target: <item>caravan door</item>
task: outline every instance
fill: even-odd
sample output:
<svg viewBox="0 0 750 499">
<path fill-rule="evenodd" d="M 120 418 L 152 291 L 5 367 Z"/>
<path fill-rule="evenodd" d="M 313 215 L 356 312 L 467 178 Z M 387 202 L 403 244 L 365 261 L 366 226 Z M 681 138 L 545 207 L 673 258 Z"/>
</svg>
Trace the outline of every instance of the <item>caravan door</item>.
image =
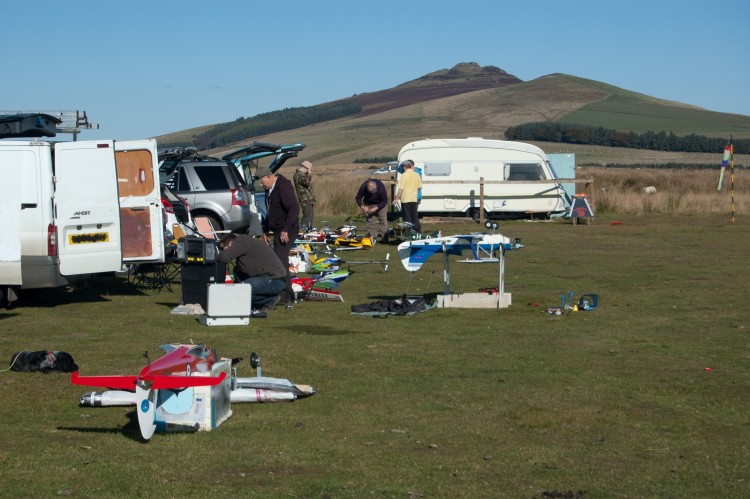
<svg viewBox="0 0 750 499">
<path fill-rule="evenodd" d="M 117 184 L 119 189 L 120 214 L 122 237 L 122 251 L 123 261 L 127 263 L 152 262 L 163 262 L 165 249 L 164 232 L 164 224 L 161 208 L 161 193 L 159 183 L 157 150 L 155 141 L 150 139 L 137 141 L 119 141 L 115 143 L 115 156 L 117 168 Z"/>
<path fill-rule="evenodd" d="M 117 271 L 122 268 L 122 260 L 117 175 L 115 165 L 115 148 L 112 140 L 59 143 L 55 145 L 55 202 L 58 254 L 60 261 L 60 273 L 64 276 Z"/>
<path fill-rule="evenodd" d="M 0 184 L 0 226 L 2 230 L 2 237 L 0 237 L 0 285 L 22 285 L 21 256 L 21 226 L 20 222 L 22 198 L 23 178 L 27 170 L 35 171 L 24 163 L 24 152 L 19 149 L 18 151 L 4 151 L 0 165 L 0 176 L 3 180 Z"/>
</svg>

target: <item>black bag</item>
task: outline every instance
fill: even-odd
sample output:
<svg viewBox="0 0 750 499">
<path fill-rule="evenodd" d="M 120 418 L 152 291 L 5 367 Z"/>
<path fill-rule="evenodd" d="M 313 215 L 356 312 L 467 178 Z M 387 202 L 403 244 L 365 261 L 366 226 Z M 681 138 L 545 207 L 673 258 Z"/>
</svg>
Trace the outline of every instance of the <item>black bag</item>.
<svg viewBox="0 0 750 499">
<path fill-rule="evenodd" d="M 51 371 L 56 371 L 69 373 L 77 371 L 78 367 L 75 363 L 72 356 L 68 353 L 60 351 L 43 351 L 23 351 L 15 353 L 11 358 L 11 363 L 10 370 L 20 372 L 42 372 L 47 373 Z"/>
<path fill-rule="evenodd" d="M 367 304 L 351 305 L 351 314 L 357 314 L 379 316 L 397 315 L 395 316 L 405 315 L 409 315 L 427 310 L 426 300 L 422 297 L 409 299 L 405 296 L 400 299 L 371 302 Z"/>
</svg>

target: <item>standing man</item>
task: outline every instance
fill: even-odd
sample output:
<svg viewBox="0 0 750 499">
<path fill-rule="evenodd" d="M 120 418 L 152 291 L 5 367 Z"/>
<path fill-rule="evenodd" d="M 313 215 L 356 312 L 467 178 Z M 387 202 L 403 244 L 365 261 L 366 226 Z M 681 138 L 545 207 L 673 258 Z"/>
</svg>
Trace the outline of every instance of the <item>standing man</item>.
<svg viewBox="0 0 750 499">
<path fill-rule="evenodd" d="M 360 187 L 356 195 L 355 200 L 360 209 L 365 216 L 366 224 L 366 228 L 370 235 L 371 241 L 375 242 L 378 232 L 382 234 L 380 243 L 387 244 L 389 243 L 387 213 L 388 198 L 386 188 L 380 180 L 374 179 L 367 179 Z"/>
<path fill-rule="evenodd" d="M 294 295 L 291 284 L 291 276 L 289 270 L 289 253 L 299 233 L 299 216 L 300 210 L 292 182 L 283 176 L 272 173 L 268 167 L 262 165 L 257 168 L 257 174 L 266 193 L 267 216 L 265 220 L 264 237 L 267 244 L 270 240 L 269 233 L 273 231 L 273 251 L 281 261 L 286 271 L 286 280 L 285 287 L 281 295 L 280 303 L 286 304 L 290 309 L 293 305 Z"/>
<path fill-rule="evenodd" d="M 314 208 L 315 198 L 312 186 L 312 175 L 311 173 L 312 163 L 308 161 L 302 161 L 293 178 L 296 192 L 300 207 L 302 212 L 301 227 L 303 231 L 308 231 L 313 228 Z"/>
<path fill-rule="evenodd" d="M 397 192 L 393 200 L 394 205 L 401 200 L 403 220 L 412 224 L 416 232 L 421 233 L 421 227 L 418 216 L 418 193 L 422 186 L 422 182 L 420 177 L 414 170 L 414 162 L 411 160 L 405 160 L 398 166 L 404 170 L 399 178 Z"/>
</svg>

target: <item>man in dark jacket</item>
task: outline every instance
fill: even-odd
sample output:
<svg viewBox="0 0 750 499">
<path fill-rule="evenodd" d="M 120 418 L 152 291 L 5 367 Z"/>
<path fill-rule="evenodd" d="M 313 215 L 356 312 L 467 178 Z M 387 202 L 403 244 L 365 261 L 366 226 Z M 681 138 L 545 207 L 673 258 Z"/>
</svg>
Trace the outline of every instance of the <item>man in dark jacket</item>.
<svg viewBox="0 0 750 499">
<path fill-rule="evenodd" d="M 382 235 L 381 242 L 385 244 L 389 243 L 387 213 L 388 198 L 386 188 L 380 180 L 374 179 L 367 179 L 360 187 L 355 197 L 355 201 L 364 215 L 365 215 L 366 227 L 370 235 L 371 240 L 374 242 L 379 231 Z"/>
<path fill-rule="evenodd" d="M 255 310 L 268 311 L 272 309 L 277 298 L 283 290 L 286 284 L 287 272 L 279 259 L 265 242 L 248 235 L 230 233 L 223 235 L 218 244 L 219 252 L 217 260 L 222 263 L 228 263 L 232 260 L 236 260 L 234 270 L 235 282 L 249 283 L 252 287 L 251 294 L 252 308 Z"/>
<path fill-rule="evenodd" d="M 267 166 L 259 166 L 256 172 L 266 193 L 267 215 L 264 228 L 264 238 L 268 244 L 270 240 L 270 233 L 273 232 L 273 250 L 287 270 L 287 280 L 285 288 L 281 295 L 281 301 L 289 307 L 293 306 L 294 296 L 291 284 L 291 276 L 289 272 L 289 253 L 299 233 L 299 217 L 300 209 L 293 183 L 283 176 L 272 173 Z"/>
</svg>

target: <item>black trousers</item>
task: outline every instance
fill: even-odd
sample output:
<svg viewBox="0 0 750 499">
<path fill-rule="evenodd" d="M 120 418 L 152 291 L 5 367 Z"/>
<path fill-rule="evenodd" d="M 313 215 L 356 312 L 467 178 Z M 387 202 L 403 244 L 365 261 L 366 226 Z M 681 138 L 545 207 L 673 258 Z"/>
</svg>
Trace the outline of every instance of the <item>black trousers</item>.
<svg viewBox="0 0 750 499">
<path fill-rule="evenodd" d="M 415 231 L 421 233 L 421 226 L 419 221 L 418 212 L 418 202 L 410 202 L 408 203 L 402 203 L 402 214 L 404 221 L 413 224 Z"/>
<path fill-rule="evenodd" d="M 281 231 L 274 231 L 273 248 L 274 253 L 278 256 L 287 271 L 286 281 L 284 289 L 281 293 L 281 301 L 285 303 L 294 302 L 294 295 L 291 282 L 291 274 L 289 270 L 289 254 L 294 245 L 294 242 L 297 238 L 299 234 L 298 232 L 288 234 L 289 238 L 288 243 L 283 243 L 280 239 L 280 235 Z"/>
</svg>

